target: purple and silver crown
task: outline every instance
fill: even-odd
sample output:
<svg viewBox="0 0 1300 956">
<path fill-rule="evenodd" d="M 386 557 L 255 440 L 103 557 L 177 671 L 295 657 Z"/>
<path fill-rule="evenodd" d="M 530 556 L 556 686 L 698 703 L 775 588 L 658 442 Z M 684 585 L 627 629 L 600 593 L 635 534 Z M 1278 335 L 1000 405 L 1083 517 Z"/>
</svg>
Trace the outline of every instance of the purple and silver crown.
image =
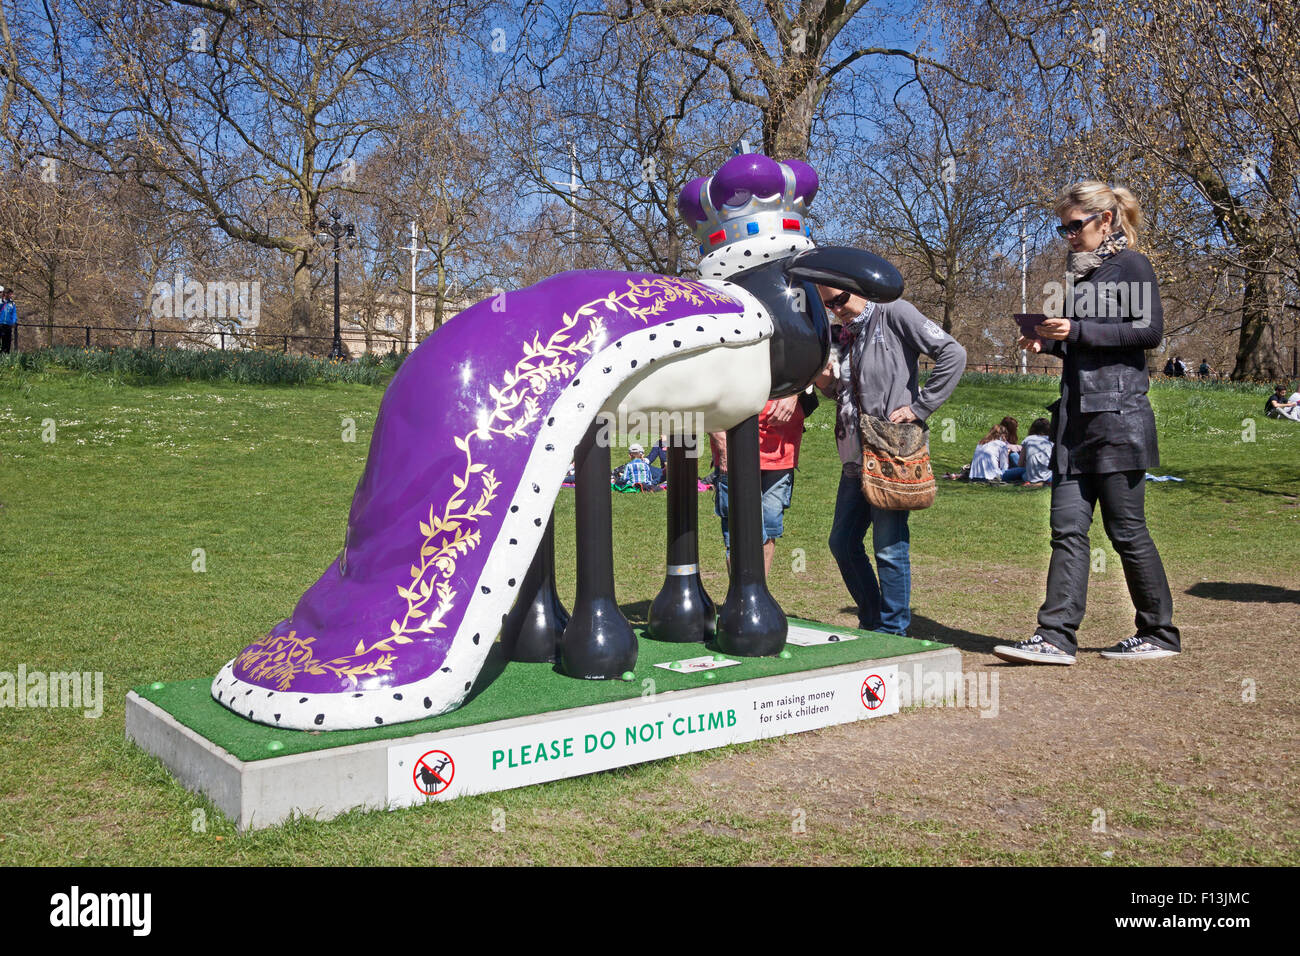
<svg viewBox="0 0 1300 956">
<path fill-rule="evenodd" d="M 813 247 L 805 217 L 820 184 L 815 169 L 800 160 L 776 161 L 764 155 L 751 153 L 733 156 L 711 177 L 700 177 L 689 182 L 679 194 L 678 209 L 692 227 L 700 246 L 699 274 L 703 277 L 726 277 L 765 261 Z"/>
</svg>

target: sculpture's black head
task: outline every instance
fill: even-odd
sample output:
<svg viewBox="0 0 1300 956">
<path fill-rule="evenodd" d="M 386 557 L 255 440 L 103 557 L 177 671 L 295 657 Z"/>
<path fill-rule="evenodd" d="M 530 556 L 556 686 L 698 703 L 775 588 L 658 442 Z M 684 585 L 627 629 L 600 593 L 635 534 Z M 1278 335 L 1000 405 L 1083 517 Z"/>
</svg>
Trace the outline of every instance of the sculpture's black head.
<svg viewBox="0 0 1300 956">
<path fill-rule="evenodd" d="M 807 387 L 826 365 L 830 345 L 830 324 L 816 286 L 823 285 L 849 291 L 871 301 L 890 302 L 902 295 L 903 281 L 897 269 L 881 258 L 866 251 L 848 247 L 823 247 L 812 249 L 744 271 L 729 278 L 764 303 L 770 311 L 774 326 L 771 348 L 771 398 L 778 398 L 794 394 Z"/>
</svg>

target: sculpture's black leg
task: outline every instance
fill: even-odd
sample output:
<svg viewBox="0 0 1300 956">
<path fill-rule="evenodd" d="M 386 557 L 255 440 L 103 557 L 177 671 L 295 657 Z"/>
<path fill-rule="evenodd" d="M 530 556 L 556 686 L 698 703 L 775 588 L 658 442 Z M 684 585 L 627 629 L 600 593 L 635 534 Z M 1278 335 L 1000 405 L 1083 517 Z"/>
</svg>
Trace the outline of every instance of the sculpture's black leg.
<svg viewBox="0 0 1300 956">
<path fill-rule="evenodd" d="M 528 662 L 554 662 L 558 659 L 559 643 L 569 617 L 556 590 L 554 572 L 554 518 L 553 513 L 546 527 L 543 539 L 524 577 L 518 598 L 502 629 L 501 643 L 506 660 Z"/>
<path fill-rule="evenodd" d="M 577 588 L 574 608 L 561 640 L 561 668 L 570 676 L 588 679 L 616 679 L 635 666 L 638 648 L 635 634 L 617 604 L 614 591 L 610 486 L 610 454 L 608 446 L 602 446 L 596 441 L 601 423 L 594 422 L 576 450 L 576 503 Z"/>
<path fill-rule="evenodd" d="M 668 450 L 667 473 L 668 510 L 667 575 L 664 585 L 651 604 L 647 628 L 650 635 L 660 641 L 683 642 L 704 642 L 714 633 L 716 610 L 702 585 L 698 563 L 698 459 L 688 455 L 682 435 L 673 435 Z"/>
<path fill-rule="evenodd" d="M 757 416 L 753 416 L 727 431 L 728 489 L 728 521 L 731 543 L 731 580 L 726 600 L 717 613 L 717 645 L 722 651 L 741 656 L 773 656 L 783 649 L 788 631 L 787 617 L 767 590 L 764 571 L 758 424 Z"/>
</svg>

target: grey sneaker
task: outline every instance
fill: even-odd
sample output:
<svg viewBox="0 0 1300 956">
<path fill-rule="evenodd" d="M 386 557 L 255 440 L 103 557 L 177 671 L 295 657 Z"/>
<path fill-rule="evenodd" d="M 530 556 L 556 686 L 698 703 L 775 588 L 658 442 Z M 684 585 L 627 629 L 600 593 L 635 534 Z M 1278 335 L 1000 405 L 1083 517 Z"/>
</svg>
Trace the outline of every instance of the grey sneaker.
<svg viewBox="0 0 1300 956">
<path fill-rule="evenodd" d="M 1153 660 L 1176 656 L 1181 652 L 1160 646 L 1148 640 L 1136 635 L 1121 641 L 1112 648 L 1102 651 L 1101 656 L 1108 659 L 1127 660 Z"/>
<path fill-rule="evenodd" d="M 998 645 L 993 650 L 994 655 L 1010 662 L 1044 664 L 1071 665 L 1075 663 L 1075 656 L 1057 647 L 1036 633 L 1032 638 L 1013 645 Z"/>
</svg>

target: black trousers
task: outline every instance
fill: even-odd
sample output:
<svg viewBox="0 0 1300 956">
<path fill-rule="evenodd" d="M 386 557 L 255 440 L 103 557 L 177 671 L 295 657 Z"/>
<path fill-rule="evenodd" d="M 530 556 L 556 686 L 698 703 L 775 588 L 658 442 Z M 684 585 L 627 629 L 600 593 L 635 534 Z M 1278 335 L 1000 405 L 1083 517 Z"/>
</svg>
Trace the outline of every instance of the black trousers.
<svg viewBox="0 0 1300 956">
<path fill-rule="evenodd" d="M 15 326 L 7 324 L 0 324 L 0 353 L 7 353 L 11 352 L 13 337 L 13 333 Z"/>
<path fill-rule="evenodd" d="M 1073 654 L 1077 649 L 1077 631 L 1084 616 L 1091 558 L 1089 531 L 1098 503 L 1107 536 L 1121 560 L 1130 596 L 1136 610 L 1136 634 L 1159 646 L 1180 651 L 1180 633 L 1172 623 L 1172 599 L 1164 569 L 1146 525 L 1144 470 L 1097 474 L 1056 475 L 1052 484 L 1051 519 L 1052 556 L 1049 567 L 1046 599 L 1039 611 L 1037 634 Z"/>
</svg>

